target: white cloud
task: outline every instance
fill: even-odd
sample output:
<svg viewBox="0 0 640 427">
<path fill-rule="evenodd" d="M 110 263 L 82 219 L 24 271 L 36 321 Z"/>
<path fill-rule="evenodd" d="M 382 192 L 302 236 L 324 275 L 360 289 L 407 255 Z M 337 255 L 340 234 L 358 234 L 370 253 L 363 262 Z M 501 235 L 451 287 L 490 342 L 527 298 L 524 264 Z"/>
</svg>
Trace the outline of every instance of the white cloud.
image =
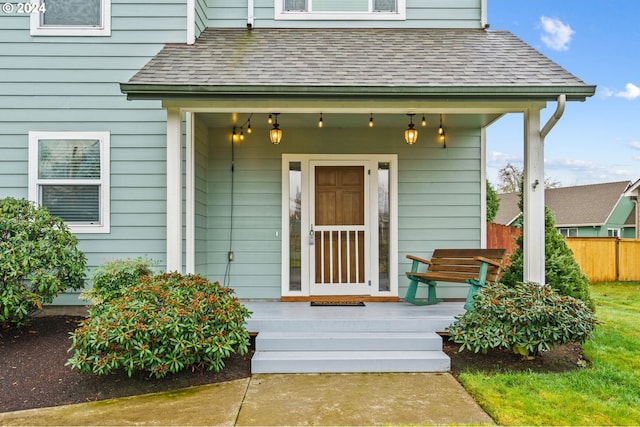
<svg viewBox="0 0 640 427">
<path fill-rule="evenodd" d="M 632 141 L 631 143 L 630 141 L 628 145 L 632 148 L 640 150 L 640 141 Z"/>
<path fill-rule="evenodd" d="M 632 83 L 627 83 L 624 91 L 618 92 L 615 94 L 617 97 L 621 97 L 625 98 L 629 100 L 632 100 L 637 98 L 640 97 L 640 87 L 637 86 Z"/>
<path fill-rule="evenodd" d="M 599 86 L 596 91 L 597 91 L 597 94 L 603 97 L 611 97 L 615 95 L 615 92 L 611 89 L 604 87 L 600 88 Z"/>
<path fill-rule="evenodd" d="M 489 154 L 489 161 L 493 162 L 504 163 L 506 166 L 506 163 L 511 162 L 517 161 L 522 162 L 522 158 L 512 154 L 504 153 L 497 151 L 491 151 Z"/>
<path fill-rule="evenodd" d="M 569 25 L 564 23 L 558 19 L 543 16 L 539 19 L 542 25 L 543 33 L 540 38 L 546 46 L 551 49 L 561 51 L 566 51 L 575 31 L 571 29 Z"/>
<path fill-rule="evenodd" d="M 546 174 L 557 175 L 563 186 L 568 186 L 604 182 L 613 182 L 623 180 L 634 180 L 637 173 L 625 167 L 621 167 L 617 165 L 609 165 L 586 160 L 581 160 L 555 159 L 549 160 L 545 159 L 545 166 Z"/>
</svg>

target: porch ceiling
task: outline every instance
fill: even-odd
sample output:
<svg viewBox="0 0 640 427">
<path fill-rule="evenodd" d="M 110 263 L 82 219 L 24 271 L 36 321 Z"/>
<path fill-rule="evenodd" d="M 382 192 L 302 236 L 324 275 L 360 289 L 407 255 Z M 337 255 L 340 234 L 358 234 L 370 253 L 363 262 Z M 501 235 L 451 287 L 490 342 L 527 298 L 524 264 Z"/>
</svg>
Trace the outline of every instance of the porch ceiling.
<svg viewBox="0 0 640 427">
<path fill-rule="evenodd" d="M 328 129 L 342 129 L 357 128 L 366 129 L 370 116 L 370 112 L 365 110 L 360 113 L 347 114 L 343 113 L 328 113 L 319 109 L 317 113 L 284 113 L 279 116 L 279 123 L 288 128 L 316 128 L 320 112 L 322 112 L 324 126 Z M 228 128 L 243 125 L 250 116 L 252 130 L 269 129 L 273 126 L 266 122 L 268 114 L 264 112 L 240 113 L 198 113 L 197 118 L 210 128 Z M 488 113 L 481 114 L 443 114 L 443 125 L 447 128 L 461 128 L 478 129 L 496 120 L 502 114 Z M 410 121 L 406 114 L 373 113 L 375 128 L 405 128 Z M 439 114 L 424 114 L 428 128 L 437 128 L 439 124 Z M 413 122 L 419 130 L 423 114 L 419 110 L 413 118 Z"/>
<path fill-rule="evenodd" d="M 367 101 L 432 100 L 453 102 L 487 100 L 532 102 L 554 100 L 561 94 L 566 94 L 568 100 L 583 100 L 594 93 L 596 87 L 588 85 L 508 32 L 461 29 L 257 29 L 250 31 L 242 29 L 209 28 L 204 31 L 194 45 L 168 45 L 127 83 L 121 83 L 121 89 L 131 99 L 200 100 L 284 100 L 356 100 Z"/>
</svg>

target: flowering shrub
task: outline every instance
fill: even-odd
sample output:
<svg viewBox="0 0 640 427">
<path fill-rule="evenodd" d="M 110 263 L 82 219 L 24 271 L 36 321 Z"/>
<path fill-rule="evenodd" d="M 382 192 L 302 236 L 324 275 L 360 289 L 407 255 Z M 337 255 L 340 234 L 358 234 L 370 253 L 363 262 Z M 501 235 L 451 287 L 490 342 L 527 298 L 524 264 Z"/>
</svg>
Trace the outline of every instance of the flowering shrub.
<svg viewBox="0 0 640 427">
<path fill-rule="evenodd" d="M 583 342 L 590 338 L 597 322 L 592 312 L 585 303 L 572 297 L 562 296 L 548 286 L 542 286 L 532 283 L 520 283 L 510 287 L 497 282 L 488 285 L 477 292 L 474 301 L 474 309 L 456 317 L 456 321 L 447 329 L 452 341 L 461 344 L 460 351 L 469 350 L 477 353 L 481 351 L 485 353 L 489 348 L 505 348 L 527 357 L 549 349 L 554 345 L 572 342 Z"/>
<path fill-rule="evenodd" d="M 248 351 L 249 335 L 244 324 L 250 313 L 233 295 L 233 291 L 199 276 L 191 275 L 184 276 L 177 273 L 168 273 L 152 277 L 142 277 L 139 285 L 128 288 L 126 294 L 100 304 L 97 310 L 91 309 L 89 318 L 83 321 L 71 336 L 74 355 L 66 364 L 80 371 L 103 375 L 122 368 L 131 376 L 137 371 L 148 372 L 150 376 L 160 378 L 188 367 L 219 371 L 224 367 L 224 359 L 235 353 L 243 355 Z"/>
<path fill-rule="evenodd" d="M 78 241 L 69 230 L 62 219 L 52 216 L 46 208 L 40 207 L 24 199 L 0 198 L 0 323 L 20 327 L 25 323 L 29 314 L 41 308 L 43 304 L 52 302 L 59 293 L 67 289 L 81 289 L 84 285 L 84 277 L 86 265 L 85 255 L 77 248 Z"/>
</svg>

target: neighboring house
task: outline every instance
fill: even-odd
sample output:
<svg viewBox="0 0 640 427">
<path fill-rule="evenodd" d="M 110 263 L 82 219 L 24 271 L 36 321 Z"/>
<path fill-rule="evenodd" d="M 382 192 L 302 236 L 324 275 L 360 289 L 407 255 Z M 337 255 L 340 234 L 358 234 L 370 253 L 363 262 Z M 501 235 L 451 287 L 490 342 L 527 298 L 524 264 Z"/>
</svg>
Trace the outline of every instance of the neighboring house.
<svg viewBox="0 0 640 427">
<path fill-rule="evenodd" d="M 635 238 L 636 228 L 635 216 L 636 209 L 630 196 L 626 193 L 630 186 L 630 181 L 617 182 L 548 189 L 544 190 L 546 206 L 554 213 L 556 227 L 560 233 L 567 237 L 610 237 Z M 517 193 L 498 194 L 500 201 L 500 207 L 495 219 L 497 224 L 512 225 L 520 219 Z"/>
<path fill-rule="evenodd" d="M 408 253 L 429 257 L 434 248 L 480 247 L 484 245 L 485 128 L 507 113 L 523 113 L 531 215 L 524 227 L 540 228 L 543 196 L 534 183 L 543 181 L 543 138 L 560 116 L 566 101 L 585 101 L 595 90 L 507 31 L 488 31 L 486 0 L 365 0 L 333 1 L 261 0 L 215 1 L 33 0 L 38 9 L 29 15 L 4 9 L 1 19 L 2 66 L 0 78 L 0 197 L 31 198 L 66 219 L 92 266 L 117 258 L 145 256 L 158 260 L 161 268 L 199 273 L 235 288 L 239 297 L 258 299 L 304 299 L 316 295 L 359 295 L 391 301 L 405 294 Z M 531 282 L 544 277 L 543 241 L 529 238 L 524 254 Z M 465 284 L 439 288 L 441 298 L 465 298 Z M 557 101 L 555 118 L 543 126 L 539 112 Z M 57 303 L 78 304 L 76 295 L 63 295 Z"/>
<path fill-rule="evenodd" d="M 638 202 L 640 194 L 640 179 L 634 183 L 630 185 L 628 189 L 625 193 L 625 196 L 630 198 L 634 204 L 634 208 L 629 217 L 626 223 L 630 224 L 635 225 L 635 238 L 640 240 L 640 207 L 638 206 Z"/>
</svg>

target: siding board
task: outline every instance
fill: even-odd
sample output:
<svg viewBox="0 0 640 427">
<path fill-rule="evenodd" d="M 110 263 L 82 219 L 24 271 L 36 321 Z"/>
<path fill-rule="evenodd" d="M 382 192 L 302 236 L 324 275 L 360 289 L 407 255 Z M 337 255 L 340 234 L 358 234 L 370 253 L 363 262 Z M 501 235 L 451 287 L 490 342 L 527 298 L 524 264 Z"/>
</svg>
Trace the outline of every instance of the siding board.
<svg viewBox="0 0 640 427">
<path fill-rule="evenodd" d="M 184 0 L 136 1 L 112 0 L 112 35 L 108 37 L 74 37 L 30 36 L 28 16 L 6 15 L 1 16 L 0 42 L 3 52 L 0 110 L 0 196 L 27 197 L 28 131 L 109 131 L 111 135 L 111 234 L 78 234 L 79 246 L 86 254 L 91 268 L 109 259 L 145 256 L 164 262 L 165 255 L 166 153 L 166 116 L 159 101 L 127 101 L 118 84 L 127 80 L 167 43 L 185 42 L 186 5 Z"/>
</svg>

